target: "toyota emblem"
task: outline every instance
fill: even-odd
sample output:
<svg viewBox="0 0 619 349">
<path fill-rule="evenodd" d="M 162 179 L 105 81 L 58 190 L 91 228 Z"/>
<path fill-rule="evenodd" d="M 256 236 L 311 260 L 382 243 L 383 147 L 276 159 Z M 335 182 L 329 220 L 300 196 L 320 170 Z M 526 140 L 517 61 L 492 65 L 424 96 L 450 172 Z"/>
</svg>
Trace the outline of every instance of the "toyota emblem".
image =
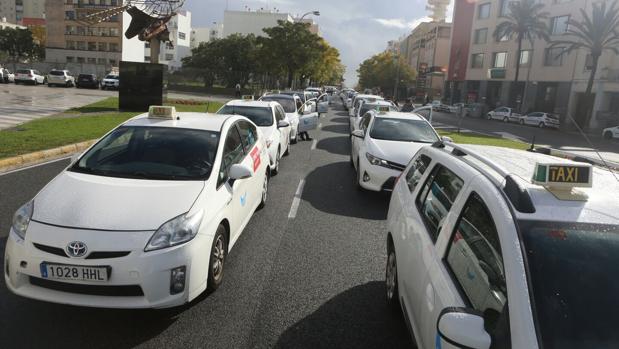
<svg viewBox="0 0 619 349">
<path fill-rule="evenodd" d="M 80 241 L 72 241 L 74 242 L 70 242 L 67 246 L 66 251 L 70 257 L 73 257 L 77 258 L 82 257 L 87 253 L 87 248 L 86 244 Z"/>
</svg>

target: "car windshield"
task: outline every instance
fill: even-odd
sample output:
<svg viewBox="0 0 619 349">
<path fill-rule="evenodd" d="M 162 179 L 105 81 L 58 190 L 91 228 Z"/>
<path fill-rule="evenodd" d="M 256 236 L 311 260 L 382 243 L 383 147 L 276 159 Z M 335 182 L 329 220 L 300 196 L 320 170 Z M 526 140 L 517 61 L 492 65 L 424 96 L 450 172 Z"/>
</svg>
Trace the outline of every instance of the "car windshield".
<svg viewBox="0 0 619 349">
<path fill-rule="evenodd" d="M 267 96 L 262 98 L 263 101 L 274 101 L 279 103 L 284 109 L 286 113 L 293 113 L 297 112 L 296 105 L 293 99 L 277 97 L 271 97 Z"/>
<path fill-rule="evenodd" d="M 117 80 L 120 78 L 116 75 L 108 75 L 104 78 L 106 79 L 110 79 Z"/>
<path fill-rule="evenodd" d="M 272 126 L 274 122 L 273 119 L 273 114 L 271 108 L 263 107 L 234 106 L 227 105 L 229 106 L 225 106 L 218 111 L 218 114 L 224 114 L 241 115 L 246 117 L 260 127 L 265 127 Z"/>
<path fill-rule="evenodd" d="M 210 131 L 160 127 L 133 127 L 121 126 L 106 136 L 87 152 L 75 165 L 71 167 L 69 171 L 112 177 L 131 178 L 153 180 L 205 180 L 209 178 L 217 151 L 219 133 Z"/>
<path fill-rule="evenodd" d="M 426 122 L 422 120 L 415 120 L 395 118 L 386 118 L 378 117 L 374 122 L 369 136 L 374 139 L 394 141 L 412 142 L 433 143 L 440 139 L 432 127 Z"/>
<path fill-rule="evenodd" d="M 52 71 L 48 74 L 52 75 L 57 76 L 64 76 L 64 72 L 62 71 Z"/>
<path fill-rule="evenodd" d="M 527 261 L 535 313 L 542 343 L 541 347 L 550 348 L 619 348 L 619 332 L 616 328 L 619 321 L 619 311 L 617 311 L 617 297 L 619 290 L 619 225 L 584 224 L 568 223 L 523 221 L 519 223 Z"/>
</svg>

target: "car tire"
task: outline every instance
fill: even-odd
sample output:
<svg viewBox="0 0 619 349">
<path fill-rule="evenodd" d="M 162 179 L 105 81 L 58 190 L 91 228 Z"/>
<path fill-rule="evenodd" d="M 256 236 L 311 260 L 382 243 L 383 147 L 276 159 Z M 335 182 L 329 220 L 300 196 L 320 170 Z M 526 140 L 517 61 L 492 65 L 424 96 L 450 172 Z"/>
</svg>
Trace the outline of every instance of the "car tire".
<svg viewBox="0 0 619 349">
<path fill-rule="evenodd" d="M 391 310 L 397 313 L 401 312 L 401 307 L 399 297 L 398 285 L 397 268 L 397 262 L 396 258 L 395 249 L 392 242 L 389 240 L 387 248 L 387 261 L 385 273 L 386 299 L 388 305 Z"/>
<path fill-rule="evenodd" d="M 504 117 L 503 120 L 504 123 L 508 123 L 509 122 L 509 118 L 508 117 Z"/>
<path fill-rule="evenodd" d="M 279 147 L 276 156 L 274 167 L 271 171 L 271 175 L 274 176 L 276 176 L 279 172 L 280 161 L 281 155 L 281 150 Z"/>
<path fill-rule="evenodd" d="M 292 137 L 290 141 L 291 143 L 292 144 L 297 144 L 298 142 L 298 134 L 293 138 Z"/>
<path fill-rule="evenodd" d="M 604 133 L 604 138 L 608 140 L 611 140 L 613 137 L 612 133 L 609 131 L 608 131 Z"/>
<path fill-rule="evenodd" d="M 227 256 L 227 249 L 228 243 L 226 237 L 226 229 L 224 225 L 220 224 L 213 239 L 213 241 L 210 253 L 207 282 L 207 292 L 210 293 L 214 292 L 221 284 L 223 280 L 224 272 L 225 260 Z"/>
<path fill-rule="evenodd" d="M 261 201 L 258 207 L 258 209 L 263 209 L 266 205 L 268 198 L 269 175 L 269 173 L 266 173 L 265 175 L 265 179 L 263 184 L 263 188 L 261 196 Z"/>
<path fill-rule="evenodd" d="M 545 128 L 545 123 L 544 122 L 540 122 L 538 125 L 538 127 L 542 129 Z"/>
<path fill-rule="evenodd" d="M 523 119 L 520 119 L 519 122 L 520 125 L 525 125 L 525 123 Z"/>
<path fill-rule="evenodd" d="M 487 120 L 492 120 L 492 118 L 491 114 L 487 114 Z"/>
</svg>

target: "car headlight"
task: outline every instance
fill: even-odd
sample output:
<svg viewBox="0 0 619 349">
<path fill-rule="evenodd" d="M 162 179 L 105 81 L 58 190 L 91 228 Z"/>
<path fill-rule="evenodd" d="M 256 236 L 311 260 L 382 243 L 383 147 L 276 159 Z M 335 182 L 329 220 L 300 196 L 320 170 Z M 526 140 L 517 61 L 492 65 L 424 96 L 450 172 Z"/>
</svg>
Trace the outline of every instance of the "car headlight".
<svg viewBox="0 0 619 349">
<path fill-rule="evenodd" d="M 164 223 L 153 235 L 144 249 L 146 252 L 171 247 L 185 243 L 193 239 L 197 235 L 203 216 L 203 212 L 201 211 L 190 216 L 183 214 Z"/>
<path fill-rule="evenodd" d="M 390 167 L 387 161 L 385 160 L 372 155 L 373 154 L 367 153 L 366 152 L 366 157 L 370 163 L 371 164 L 376 166 L 389 167 Z"/>
<path fill-rule="evenodd" d="M 13 231 L 22 239 L 25 239 L 26 232 L 32 217 L 33 212 L 34 202 L 30 200 L 29 202 L 20 207 L 15 213 L 13 217 L 12 226 Z"/>
</svg>

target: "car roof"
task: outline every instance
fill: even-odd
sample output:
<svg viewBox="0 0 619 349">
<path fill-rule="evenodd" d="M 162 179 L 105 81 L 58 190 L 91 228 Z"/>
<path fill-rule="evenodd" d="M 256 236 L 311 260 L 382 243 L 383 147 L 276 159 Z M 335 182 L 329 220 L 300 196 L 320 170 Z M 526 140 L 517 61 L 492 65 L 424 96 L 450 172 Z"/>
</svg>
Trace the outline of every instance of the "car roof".
<svg viewBox="0 0 619 349">
<path fill-rule="evenodd" d="M 398 119 L 419 120 L 426 120 L 424 117 L 419 114 L 411 112 L 404 112 L 391 111 L 387 112 L 375 113 L 375 117 L 378 118 L 389 118 Z"/>
<path fill-rule="evenodd" d="M 269 94 L 265 96 L 263 96 L 263 98 L 267 97 L 270 98 L 287 99 L 293 99 L 295 98 L 293 97 L 297 95 L 278 93 L 280 94 Z"/>
<path fill-rule="evenodd" d="M 239 116 L 208 113 L 188 112 L 177 112 L 178 120 L 149 118 L 147 113 L 141 114 L 129 120 L 122 125 L 125 126 L 139 126 L 162 127 L 192 129 L 210 131 L 220 132 L 224 123 L 229 120 L 239 119 L 244 118 Z"/>
<path fill-rule="evenodd" d="M 380 96 L 376 95 L 366 94 L 358 94 L 354 97 L 357 99 L 368 98 L 376 98 L 378 100 L 383 100 L 384 98 Z"/>
<path fill-rule="evenodd" d="M 577 164 L 574 161 L 534 152 L 493 146 L 471 145 L 457 145 L 461 148 L 467 149 L 489 160 L 520 179 L 522 186 L 528 193 L 535 208 L 535 213 L 524 213 L 516 210 L 516 218 L 531 220 L 594 223 L 619 224 L 619 201 L 616 196 L 619 191 L 619 182 L 608 169 L 593 166 L 593 188 L 575 188 L 579 192 L 584 193 L 588 198 L 584 201 L 568 201 L 559 199 L 548 189 L 532 182 L 535 167 L 537 163 L 569 164 Z M 505 183 L 505 178 L 481 161 L 474 158 L 465 156 L 467 162 L 473 163 L 479 171 L 501 183 Z"/>
<path fill-rule="evenodd" d="M 256 107 L 269 108 L 274 107 L 279 104 L 278 103 L 274 101 L 264 101 L 244 100 L 232 100 L 225 104 L 225 106 L 235 106 L 252 107 Z"/>
<path fill-rule="evenodd" d="M 383 100 L 378 100 L 371 102 L 367 102 L 363 103 L 363 106 L 369 105 L 370 106 L 393 106 L 393 103 L 389 101 Z"/>
</svg>

